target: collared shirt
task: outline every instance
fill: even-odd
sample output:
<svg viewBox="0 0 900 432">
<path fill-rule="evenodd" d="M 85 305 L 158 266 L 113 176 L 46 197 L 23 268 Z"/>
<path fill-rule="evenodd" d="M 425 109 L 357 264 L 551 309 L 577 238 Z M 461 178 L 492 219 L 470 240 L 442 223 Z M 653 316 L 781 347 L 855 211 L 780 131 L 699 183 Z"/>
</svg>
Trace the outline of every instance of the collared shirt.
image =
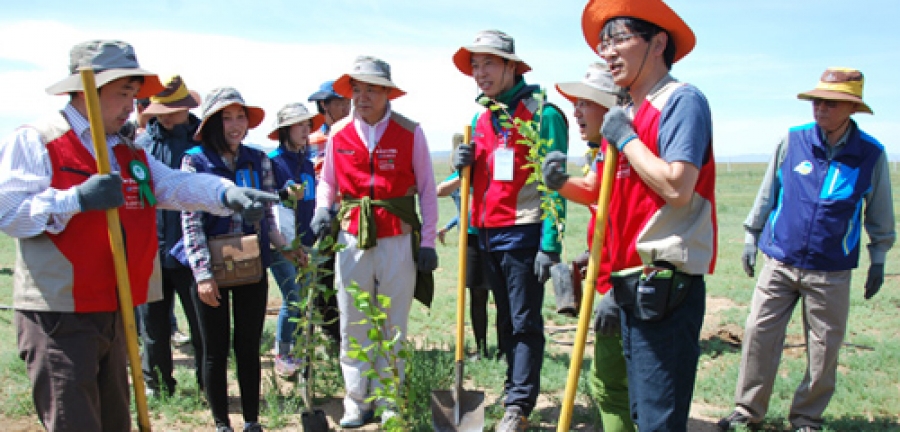
<svg viewBox="0 0 900 432">
<path fill-rule="evenodd" d="M 62 232 L 71 218 L 80 211 L 76 188 L 61 190 L 50 188 L 53 170 L 46 146 L 37 130 L 26 125 L 0 141 L 0 230 L 15 238 L 33 237 L 44 232 L 55 234 Z M 153 185 L 159 208 L 172 210 L 193 209 L 224 215 L 233 213 L 221 203 L 220 197 L 225 188 L 233 184 L 229 181 L 213 176 L 195 176 L 170 168 L 148 155 L 148 159 Z M 68 103 L 62 112 L 72 128 L 90 154 L 94 155 L 93 141 L 88 120 Z M 118 172 L 120 168 L 111 149 L 121 142 L 120 135 L 106 135 L 111 171 Z"/>
<path fill-rule="evenodd" d="M 422 238 L 420 246 L 434 248 L 437 228 L 438 212 L 436 188 L 430 154 L 426 139 L 421 127 L 417 125 L 414 135 L 413 161 L 413 168 L 416 174 L 416 182 L 419 198 L 419 203 L 422 220 Z M 329 135 L 326 147 L 320 182 L 317 187 L 316 202 L 316 208 L 330 208 L 335 201 L 338 188 L 335 173 L 334 160 L 332 150 L 332 139 Z M 371 154 L 387 127 L 392 111 L 389 102 L 384 117 L 374 125 L 370 125 L 354 110 L 351 118 L 346 121 L 351 121 L 359 136 L 365 143 Z"/>
<path fill-rule="evenodd" d="M 896 239 L 894 220 L 892 194 L 886 153 L 883 153 L 873 167 L 871 190 L 865 196 L 864 225 L 871 241 L 868 248 L 871 262 L 883 264 L 886 260 L 886 255 Z M 745 233 L 745 243 L 757 244 L 759 236 L 765 226 L 771 212 L 777 204 L 778 192 L 781 188 L 781 183 L 778 175 L 787 152 L 790 139 L 786 135 L 778 145 L 768 166 L 752 208 L 744 223 Z M 843 149 L 853 129 L 858 127 L 852 121 L 850 126 L 834 145 L 826 145 L 827 159 L 831 159 Z M 823 143 L 827 143 L 826 138 L 819 133 Z"/>
</svg>

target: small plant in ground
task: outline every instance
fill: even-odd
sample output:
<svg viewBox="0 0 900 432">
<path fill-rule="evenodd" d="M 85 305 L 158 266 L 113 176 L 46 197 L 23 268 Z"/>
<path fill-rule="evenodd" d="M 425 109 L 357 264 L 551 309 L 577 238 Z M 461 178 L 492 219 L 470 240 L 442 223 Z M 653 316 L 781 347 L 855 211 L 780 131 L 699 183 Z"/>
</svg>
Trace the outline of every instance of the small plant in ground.
<svg viewBox="0 0 900 432">
<path fill-rule="evenodd" d="M 519 118 L 513 118 L 508 111 L 508 106 L 490 97 L 483 96 L 477 101 L 482 105 L 497 114 L 500 126 L 504 129 L 514 129 L 522 137 L 515 144 L 527 146 L 528 150 L 525 164 L 519 168 L 529 170 L 529 175 L 525 184 L 537 183 L 537 188 L 541 195 L 541 201 L 542 219 L 549 219 L 558 229 L 558 240 L 562 243 L 564 232 L 563 228 L 565 221 L 560 216 L 563 206 L 562 198 L 549 189 L 543 182 L 542 164 L 545 157 L 552 148 L 554 140 L 541 137 L 542 115 L 546 99 L 546 92 L 543 88 L 532 96 L 539 104 L 532 119 L 526 120 Z"/>
<path fill-rule="evenodd" d="M 378 401 L 376 415 L 383 417 L 388 409 L 393 410 L 396 415 L 384 421 L 382 428 L 388 431 L 410 431 L 408 398 L 406 389 L 402 384 L 401 368 L 412 357 L 412 349 L 398 328 L 388 328 L 386 310 L 390 309 L 392 298 L 384 295 L 374 295 L 360 289 L 354 280 L 346 289 L 353 300 L 354 306 L 365 316 L 362 320 L 348 324 L 369 327 L 367 334 L 370 344 L 363 347 L 355 337 L 349 337 L 349 347 L 347 354 L 350 358 L 370 364 L 370 368 L 364 373 L 364 377 L 378 384 L 366 401 L 370 403 Z M 387 366 L 379 370 L 375 364 L 379 358 L 387 359 Z"/>
</svg>

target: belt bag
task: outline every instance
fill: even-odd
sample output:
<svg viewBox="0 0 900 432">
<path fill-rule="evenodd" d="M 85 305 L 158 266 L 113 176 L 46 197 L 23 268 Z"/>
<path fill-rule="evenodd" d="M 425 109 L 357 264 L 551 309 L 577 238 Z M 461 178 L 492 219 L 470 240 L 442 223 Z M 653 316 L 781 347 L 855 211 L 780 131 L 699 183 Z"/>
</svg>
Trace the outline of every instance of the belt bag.
<svg viewBox="0 0 900 432">
<path fill-rule="evenodd" d="M 612 281 L 615 301 L 624 309 L 631 310 L 636 318 L 645 321 L 657 321 L 662 319 L 679 306 L 684 300 L 690 288 L 698 277 L 663 267 L 648 267 L 642 273 L 620 277 L 614 277 Z"/>
<path fill-rule="evenodd" d="M 259 282 L 264 274 L 261 258 L 258 238 L 256 234 L 247 235 L 241 234 L 229 234 L 212 237 L 208 242 L 213 276 L 219 287 L 228 287 Z"/>
</svg>

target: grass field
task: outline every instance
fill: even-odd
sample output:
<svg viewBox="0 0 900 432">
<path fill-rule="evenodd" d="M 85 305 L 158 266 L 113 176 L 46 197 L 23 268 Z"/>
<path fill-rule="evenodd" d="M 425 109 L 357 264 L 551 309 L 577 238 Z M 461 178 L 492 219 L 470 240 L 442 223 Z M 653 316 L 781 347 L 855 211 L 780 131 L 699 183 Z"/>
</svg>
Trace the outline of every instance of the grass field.
<svg viewBox="0 0 900 432">
<path fill-rule="evenodd" d="M 715 419 L 730 412 L 740 357 L 740 343 L 755 280 L 745 277 L 739 261 L 743 243 L 742 222 L 752 203 L 765 165 L 755 164 L 720 165 L 717 180 L 717 206 L 719 222 L 719 254 L 716 274 L 708 277 L 707 313 L 701 340 L 703 349 L 691 416 L 690 430 L 710 430 Z M 854 274 L 848 335 L 841 355 L 837 390 L 826 414 L 826 431 L 900 431 L 900 348 L 896 336 L 900 323 L 900 269 L 897 252 L 890 252 L 886 266 L 887 280 L 880 293 L 870 301 L 863 300 L 863 284 L 869 257 L 864 252 L 859 271 Z M 427 310 L 416 303 L 411 314 L 410 335 L 418 347 L 409 378 L 418 409 L 414 412 L 415 430 L 430 430 L 427 396 L 431 389 L 448 389 L 452 383 L 452 347 L 455 315 L 456 235 L 448 235 L 447 246 L 438 246 L 441 265 L 436 274 L 436 295 L 433 309 Z M 570 358 L 572 333 L 567 331 L 576 321 L 556 314 L 551 284 L 547 284 L 544 312 L 547 327 L 560 331 L 547 334 L 548 348 L 544 363 L 541 399 L 531 418 L 535 430 L 554 430 Z M 23 363 L 17 358 L 13 312 L 3 307 L 0 311 L 0 413 L 6 430 L 39 430 L 30 399 L 30 387 Z M 299 394 L 294 383 L 285 383 L 271 374 L 271 349 L 274 332 L 274 317 L 269 315 L 260 354 L 264 356 L 262 422 L 268 430 L 299 430 Z M 179 393 L 174 397 L 151 403 L 151 419 L 155 430 L 188 430 L 211 429 L 211 415 L 191 383 L 188 360 L 178 361 Z M 804 373 L 805 361 L 801 319 L 796 312 L 791 324 L 765 430 L 788 430 L 787 411 L 793 392 Z M 501 390 L 505 368 L 498 361 L 486 360 L 467 363 L 468 387 L 482 389 L 488 394 L 488 424 L 495 424 L 503 412 L 496 400 Z M 339 419 L 340 376 L 334 362 L 317 367 L 317 405 L 323 406 L 333 421 Z M 584 250 L 588 211 L 582 207 L 570 204 L 564 258 L 569 260 Z M 15 253 L 13 241 L 5 236 L 0 237 L 0 304 L 10 305 Z M 601 431 L 582 379 L 572 430 Z M 440 200 L 441 225 L 452 217 L 456 210 L 450 199 Z M 451 172 L 447 160 L 434 161 L 438 181 Z M 270 307 L 279 305 L 279 295 L 274 286 L 270 288 Z M 489 346 L 496 347 L 492 314 L 489 329 Z M 893 171 L 894 190 L 900 190 L 900 176 Z M 232 412 L 235 425 L 240 418 L 238 407 Z M 467 345 L 475 344 L 469 334 Z M 183 331 L 187 321 L 181 320 Z"/>
</svg>

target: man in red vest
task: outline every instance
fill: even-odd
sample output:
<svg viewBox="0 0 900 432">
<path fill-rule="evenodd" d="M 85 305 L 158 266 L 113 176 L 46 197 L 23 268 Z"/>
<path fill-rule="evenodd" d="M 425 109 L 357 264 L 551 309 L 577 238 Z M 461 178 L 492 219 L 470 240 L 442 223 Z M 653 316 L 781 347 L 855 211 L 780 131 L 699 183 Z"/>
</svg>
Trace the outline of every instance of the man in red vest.
<svg viewBox="0 0 900 432">
<path fill-rule="evenodd" d="M 370 364 L 348 356 L 350 338 L 355 338 L 364 348 L 371 344 L 368 334 L 369 326 L 359 324 L 367 318 L 356 308 L 346 287 L 355 282 L 363 291 L 392 298 L 386 311 L 389 333 L 383 337 L 393 339 L 395 330 L 400 332 L 400 341 L 405 340 L 408 319 L 414 292 L 422 288 L 417 272 L 425 273 L 428 281 L 438 262 L 435 246 L 437 218 L 437 198 L 430 155 L 424 133 L 418 124 L 392 110 L 390 101 L 406 94 L 391 81 L 390 66 L 380 59 L 364 56 L 356 59 L 351 72 L 343 75 L 334 84 L 334 91 L 353 100 L 354 109 L 351 115 L 333 126 L 328 143 L 320 182 L 317 187 L 316 210 L 310 226 L 316 236 L 329 228 L 331 219 L 330 209 L 339 193 L 341 198 L 337 221 L 341 224 L 337 242 L 346 246 L 336 257 L 335 281 L 340 317 L 341 342 L 340 359 L 345 383 L 344 414 L 340 422 L 342 428 L 357 428 L 372 420 L 374 415 L 369 397 L 379 382 L 366 378 Z M 374 402 L 382 410 L 381 419 L 384 424 L 397 413 L 383 399 Z M 387 366 L 398 366 L 402 376 L 403 364 L 389 365 L 386 358 L 378 357 L 374 365 L 381 374 Z M 422 217 L 422 223 L 416 211 L 416 195 Z"/>
<path fill-rule="evenodd" d="M 671 65 L 689 53 L 695 44 L 695 35 L 682 19 L 661 0 L 591 0 L 584 9 L 581 26 L 589 46 L 607 63 L 616 85 L 626 88 L 633 102 L 608 110 L 600 131 L 607 142 L 621 151 L 613 187 L 606 240 L 610 261 L 614 299 L 622 310 L 621 327 L 623 348 L 626 361 L 632 417 L 641 431 L 686 431 L 700 350 L 699 337 L 705 310 L 705 275 L 713 272 L 716 254 L 715 179 L 710 108 L 706 99 L 697 87 L 677 81 L 670 74 Z"/>
<path fill-rule="evenodd" d="M 18 240 L 14 302 L 20 357 L 26 362 L 35 408 L 43 425 L 50 431 L 124 431 L 131 430 L 125 337 L 117 297 L 115 268 L 108 238 L 105 210 L 118 208 L 128 260 L 128 271 L 134 304 L 120 307 L 132 307 L 160 297 L 161 284 L 156 225 L 156 209 L 206 211 L 225 216 L 238 209 L 251 219 L 261 219 L 265 202 L 277 202 L 278 196 L 236 186 L 218 177 L 187 173 L 172 169 L 151 157 L 119 132 L 133 110 L 135 97 L 148 98 L 164 89 L 156 75 L 140 68 L 132 46 L 122 41 L 96 40 L 76 45 L 70 52 L 70 76 L 46 89 L 50 95 L 70 95 L 66 108 L 42 121 L 21 127 L 0 143 L 0 230 Z M 85 97 L 77 68 L 90 64 L 95 72 L 112 173 L 98 175 Z"/>
</svg>

